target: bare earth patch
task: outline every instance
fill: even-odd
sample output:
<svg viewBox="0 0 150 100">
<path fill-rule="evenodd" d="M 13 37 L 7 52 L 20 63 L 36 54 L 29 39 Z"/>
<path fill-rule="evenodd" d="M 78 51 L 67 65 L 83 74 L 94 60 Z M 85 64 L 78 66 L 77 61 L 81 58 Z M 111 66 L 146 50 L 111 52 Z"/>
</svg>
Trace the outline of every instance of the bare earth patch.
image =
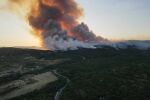
<svg viewBox="0 0 150 100">
<path fill-rule="evenodd" d="M 16 97 L 22 95 L 26 94 L 27 93 L 31 92 L 35 90 L 41 89 L 42 88 L 49 83 L 52 82 L 56 81 L 58 78 L 53 74 L 51 73 L 53 72 L 45 72 L 47 73 L 37 74 L 39 75 L 34 75 L 30 77 L 27 77 L 22 80 L 16 80 L 8 84 L 1 86 L 0 87 L 0 91 L 1 89 L 0 94 L 1 94 L 0 96 L 0 100 L 4 100 Z M 10 92 L 9 90 L 10 88 Z M 5 93 L 6 91 L 6 95 Z"/>
</svg>

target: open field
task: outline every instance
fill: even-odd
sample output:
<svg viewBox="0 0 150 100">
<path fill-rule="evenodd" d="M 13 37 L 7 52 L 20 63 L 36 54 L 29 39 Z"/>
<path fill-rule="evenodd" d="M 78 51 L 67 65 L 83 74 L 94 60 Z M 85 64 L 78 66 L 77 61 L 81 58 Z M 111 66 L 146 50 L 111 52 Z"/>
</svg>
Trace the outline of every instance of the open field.
<svg viewBox="0 0 150 100">
<path fill-rule="evenodd" d="M 1 99 L 7 99 L 23 95 L 31 92 L 35 90 L 39 90 L 49 83 L 57 80 L 57 77 L 55 76 L 50 72 L 45 72 L 47 73 L 43 73 L 38 75 L 28 77 L 24 77 L 26 78 L 22 80 L 16 80 L 12 82 L 10 82 L 10 83 L 0 87 L 2 96 L 0 96 Z M 12 90 L 10 89 L 15 88 L 16 89 Z M 10 93 L 9 90 L 11 90 Z"/>
</svg>

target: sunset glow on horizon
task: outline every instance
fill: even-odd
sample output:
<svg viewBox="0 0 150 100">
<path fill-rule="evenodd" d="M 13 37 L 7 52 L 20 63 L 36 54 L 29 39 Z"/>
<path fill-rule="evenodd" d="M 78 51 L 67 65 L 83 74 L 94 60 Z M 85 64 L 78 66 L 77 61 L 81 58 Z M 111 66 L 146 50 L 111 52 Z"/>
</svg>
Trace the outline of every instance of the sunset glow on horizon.
<svg viewBox="0 0 150 100">
<path fill-rule="evenodd" d="M 88 25 L 91 31 L 93 31 L 97 36 L 101 36 L 108 39 L 113 40 L 150 40 L 150 5 L 149 7 L 150 1 L 148 0 L 106 0 L 94 0 L 90 1 L 84 0 L 76 0 L 79 5 L 84 9 L 84 16 L 80 19 L 81 23 L 82 21 Z M 8 11 L 4 9 L 7 4 L 6 3 L 7 0 L 1 0 L 0 3 L 0 47 L 15 46 L 39 46 L 39 42 L 31 32 L 27 26 L 27 23 L 26 23 L 20 18 L 14 15 Z"/>
</svg>

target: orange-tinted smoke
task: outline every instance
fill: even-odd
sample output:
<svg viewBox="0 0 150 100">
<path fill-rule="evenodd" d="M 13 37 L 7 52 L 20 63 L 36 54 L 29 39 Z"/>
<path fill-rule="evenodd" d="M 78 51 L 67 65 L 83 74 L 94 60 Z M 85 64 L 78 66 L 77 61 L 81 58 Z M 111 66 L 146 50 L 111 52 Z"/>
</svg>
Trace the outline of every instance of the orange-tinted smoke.
<svg viewBox="0 0 150 100">
<path fill-rule="evenodd" d="M 77 4 L 75 1 L 76 0 L 9 0 L 11 6 L 16 10 L 22 13 L 23 13 L 23 15 L 28 22 L 32 29 L 32 33 L 40 39 L 41 43 L 42 46 L 43 44 L 42 45 L 43 37 L 43 33 L 48 30 L 50 30 L 45 27 L 45 25 L 50 19 L 55 21 L 59 24 L 56 26 L 60 27 L 60 30 L 67 30 L 67 35 L 69 36 L 73 36 L 73 34 L 71 31 L 72 28 L 78 25 L 78 21 L 77 21 L 80 16 L 82 16 L 82 10 Z"/>
<path fill-rule="evenodd" d="M 77 20 L 82 14 L 82 9 L 79 7 L 78 7 L 77 3 L 73 0 L 34 0 L 36 1 L 34 5 L 32 7 L 28 15 L 28 19 L 30 24 L 33 28 L 35 30 L 44 30 L 42 31 L 46 30 L 44 25 L 46 24 L 49 19 L 50 19 L 54 20 L 58 22 L 62 30 L 70 30 L 75 26 L 78 24 Z M 68 34 L 70 33 L 71 34 L 69 31 Z"/>
</svg>

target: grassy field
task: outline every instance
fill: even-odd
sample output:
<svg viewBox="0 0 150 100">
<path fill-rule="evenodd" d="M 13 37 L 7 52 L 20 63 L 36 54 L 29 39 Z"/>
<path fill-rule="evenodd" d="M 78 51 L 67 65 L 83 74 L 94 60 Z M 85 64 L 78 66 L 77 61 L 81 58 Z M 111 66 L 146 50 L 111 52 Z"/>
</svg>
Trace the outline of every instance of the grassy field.
<svg viewBox="0 0 150 100">
<path fill-rule="evenodd" d="M 116 49 L 109 47 L 105 47 L 98 49 L 82 49 L 74 51 L 69 51 L 63 52 L 59 51 L 55 52 L 48 51 L 34 50 L 21 49 L 7 48 L 0 48 L 0 70 L 5 70 L 10 68 L 12 64 L 20 64 L 26 66 L 26 62 L 22 59 L 25 57 L 31 56 L 37 59 L 52 60 L 61 59 L 65 59 L 62 63 L 51 65 L 47 65 L 42 64 L 42 66 L 49 66 L 44 68 L 46 69 L 41 71 L 46 71 L 49 69 L 57 69 L 59 73 L 69 78 L 71 81 L 67 88 L 65 90 L 62 96 L 61 100 L 150 100 L 150 50 L 139 50 L 133 47 L 130 47 L 126 49 Z M 53 100 L 56 91 L 64 84 L 64 80 L 59 80 L 59 81 L 52 83 L 48 85 L 44 88 L 39 91 L 36 91 L 20 97 L 13 99 L 16 100 Z M 41 66 L 39 63 L 35 63 L 33 59 L 32 61 L 26 61 L 32 66 L 37 66 L 35 65 Z M 6 80 L 0 79 L 1 82 L 5 83 Z M 42 70 L 33 71 L 38 73 Z"/>
</svg>

